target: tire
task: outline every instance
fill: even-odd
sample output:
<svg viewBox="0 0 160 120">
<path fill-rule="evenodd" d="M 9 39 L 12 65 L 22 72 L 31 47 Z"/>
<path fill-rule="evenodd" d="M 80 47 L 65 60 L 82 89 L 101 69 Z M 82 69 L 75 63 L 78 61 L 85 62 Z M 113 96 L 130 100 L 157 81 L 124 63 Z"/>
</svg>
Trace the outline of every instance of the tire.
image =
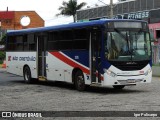
<svg viewBox="0 0 160 120">
<path fill-rule="evenodd" d="M 31 72 L 29 67 L 27 65 L 24 69 L 23 74 L 25 83 L 31 83 L 32 81 Z"/>
<path fill-rule="evenodd" d="M 125 86 L 126 85 L 114 85 L 113 88 L 119 90 L 123 89 Z"/>
<path fill-rule="evenodd" d="M 86 87 L 84 79 L 84 74 L 83 76 L 82 70 L 81 72 L 80 70 L 76 72 L 75 77 L 75 86 L 78 91 L 84 91 Z"/>
</svg>

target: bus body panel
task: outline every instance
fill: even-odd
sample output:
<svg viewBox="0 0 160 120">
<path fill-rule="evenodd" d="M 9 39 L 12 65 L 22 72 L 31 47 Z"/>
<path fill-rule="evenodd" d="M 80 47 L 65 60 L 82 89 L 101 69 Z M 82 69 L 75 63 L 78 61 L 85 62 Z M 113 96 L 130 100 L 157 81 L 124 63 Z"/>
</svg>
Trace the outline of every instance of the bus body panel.
<svg viewBox="0 0 160 120">
<path fill-rule="evenodd" d="M 36 59 L 36 52 L 6 52 L 6 56 L 7 72 L 15 74 L 21 76 L 23 76 L 23 69 L 24 65 L 28 65 L 31 71 L 32 78 L 37 78 L 37 74 Z"/>
<path fill-rule="evenodd" d="M 51 81 L 53 80 L 64 81 L 65 81 L 71 82 L 72 78 L 71 80 L 71 73 L 70 75 L 66 75 L 67 73 L 65 75 L 65 72 L 70 72 L 73 68 L 66 64 L 62 61 L 57 58 L 53 55 L 52 54 L 56 53 L 54 52 L 48 52 L 48 56 L 46 57 L 47 71 L 47 79 Z M 66 77 L 66 80 L 65 79 Z"/>
<path fill-rule="evenodd" d="M 23 36 L 25 40 L 26 36 L 30 34 L 34 34 L 34 39 L 37 43 L 35 48 L 39 48 L 34 52 L 27 51 L 19 52 L 11 52 L 10 51 L 6 52 L 7 72 L 9 72 L 18 75 L 23 76 L 23 69 L 25 65 L 29 66 L 31 73 L 31 78 L 38 78 L 42 77 L 46 80 L 53 81 L 63 81 L 71 83 L 73 82 L 73 77 L 76 73 L 72 74 L 74 70 L 80 70 L 83 72 L 85 84 L 88 85 L 97 84 L 102 86 L 115 85 L 134 85 L 140 83 L 150 83 L 152 78 L 152 72 L 150 63 L 143 68 L 142 69 L 123 71 L 113 66 L 113 64 L 109 62 L 109 59 L 106 59 L 105 50 L 108 52 L 105 45 L 104 40 L 108 41 L 110 36 L 114 33 L 108 35 L 109 29 L 112 30 L 113 24 L 109 24 L 109 22 L 122 21 L 120 22 L 127 21 L 136 22 L 133 20 L 106 20 L 102 21 L 97 21 L 82 23 L 78 23 L 65 25 L 48 27 L 44 28 L 29 29 L 9 32 L 8 35 L 12 37 L 19 36 Z M 76 29 L 80 29 L 82 28 L 88 30 L 86 36 L 86 41 L 88 40 L 87 44 L 89 48 L 85 48 L 85 50 L 73 48 L 64 50 L 65 48 L 56 48 L 51 49 L 47 48 L 49 43 L 49 40 L 53 42 L 61 40 L 59 38 L 54 40 L 53 36 L 49 36 L 50 33 L 55 32 L 66 32 L 62 30 L 71 30 L 72 32 Z M 113 31 L 118 33 L 121 37 L 126 39 L 123 34 L 117 31 Z M 76 43 L 73 36 L 72 40 Z M 39 72 L 46 73 L 41 75 Z M 104 32 L 106 32 L 106 36 L 104 36 Z M 72 43 L 72 47 L 74 46 L 73 41 Z M 65 45 L 62 41 L 60 43 Z M 124 29 L 130 29 L 129 27 Z M 29 42 L 32 39 L 28 39 Z M 63 39 L 63 40 L 67 41 L 67 39 Z M 143 62 L 143 58 L 140 62 Z M 141 20 L 137 22 L 142 22 Z M 94 80 L 91 78 L 95 78 Z M 136 33 L 139 34 L 139 32 Z M 82 39 L 77 39 L 80 40 Z"/>
<path fill-rule="evenodd" d="M 112 71 L 117 75 L 115 76 L 114 77 L 108 74 L 107 71 L 104 73 L 104 79 L 103 86 L 112 85 L 129 85 L 141 83 L 151 83 L 152 76 L 152 72 L 150 64 L 147 65 L 147 66 L 140 70 L 132 71 L 123 71 L 116 68 L 112 65 L 111 66 L 111 67 L 107 70 Z"/>
<path fill-rule="evenodd" d="M 85 82 L 85 84 L 89 84 L 91 83 L 89 77 L 90 79 L 89 74 L 89 68 L 81 63 L 76 61 L 77 60 L 74 60 L 78 58 L 84 59 L 83 57 L 79 55 L 74 52 L 70 52 L 70 55 L 71 53 L 73 57 L 75 53 L 75 59 L 74 58 L 73 60 L 71 56 L 68 56 L 62 52 L 57 52 L 57 51 L 55 52 L 48 52 L 48 56 L 46 57 L 47 69 L 47 79 L 51 81 L 53 80 L 54 82 L 55 80 L 69 82 L 71 83 L 72 81 L 72 74 L 73 70 L 77 68 L 83 71 Z M 69 55 L 69 52 L 68 53 Z M 87 59 L 86 60 L 87 62 Z"/>
</svg>

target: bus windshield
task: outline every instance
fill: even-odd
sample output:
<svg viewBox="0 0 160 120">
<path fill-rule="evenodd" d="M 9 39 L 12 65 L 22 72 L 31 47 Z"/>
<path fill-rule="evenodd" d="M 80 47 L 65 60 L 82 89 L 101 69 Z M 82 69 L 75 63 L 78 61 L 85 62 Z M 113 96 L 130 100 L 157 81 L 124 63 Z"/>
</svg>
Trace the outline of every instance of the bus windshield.
<svg viewBox="0 0 160 120">
<path fill-rule="evenodd" d="M 141 30 L 142 29 L 136 30 L 126 30 L 114 29 L 114 31 L 108 32 L 105 33 L 105 57 L 110 61 L 136 61 L 145 60 L 149 60 L 151 55 L 151 49 L 149 33 Z"/>
</svg>

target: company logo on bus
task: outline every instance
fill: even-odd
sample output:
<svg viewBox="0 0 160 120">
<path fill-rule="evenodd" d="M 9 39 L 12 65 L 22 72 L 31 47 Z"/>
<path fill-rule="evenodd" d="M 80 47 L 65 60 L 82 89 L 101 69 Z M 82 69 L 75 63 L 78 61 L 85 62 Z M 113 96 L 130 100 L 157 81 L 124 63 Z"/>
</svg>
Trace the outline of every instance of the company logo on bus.
<svg viewBox="0 0 160 120">
<path fill-rule="evenodd" d="M 134 65 L 138 63 L 134 62 L 128 62 L 125 64 L 130 65 Z"/>
<path fill-rule="evenodd" d="M 11 57 L 13 56 L 8 56 L 8 61 L 36 61 L 36 57 L 32 56 L 24 57 L 19 57 L 15 56 Z"/>
</svg>

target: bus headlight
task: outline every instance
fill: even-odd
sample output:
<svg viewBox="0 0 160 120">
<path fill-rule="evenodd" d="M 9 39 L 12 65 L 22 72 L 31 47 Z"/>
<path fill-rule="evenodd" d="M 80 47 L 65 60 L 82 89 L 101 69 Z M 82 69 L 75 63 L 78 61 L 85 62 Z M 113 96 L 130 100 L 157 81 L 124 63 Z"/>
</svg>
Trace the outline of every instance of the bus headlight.
<svg viewBox="0 0 160 120">
<path fill-rule="evenodd" d="M 110 76 L 113 77 L 117 77 L 117 75 L 113 72 L 111 70 L 103 69 L 105 73 L 106 73 Z"/>
<path fill-rule="evenodd" d="M 146 76 L 153 70 L 150 69 L 149 69 L 144 73 Z"/>
</svg>

